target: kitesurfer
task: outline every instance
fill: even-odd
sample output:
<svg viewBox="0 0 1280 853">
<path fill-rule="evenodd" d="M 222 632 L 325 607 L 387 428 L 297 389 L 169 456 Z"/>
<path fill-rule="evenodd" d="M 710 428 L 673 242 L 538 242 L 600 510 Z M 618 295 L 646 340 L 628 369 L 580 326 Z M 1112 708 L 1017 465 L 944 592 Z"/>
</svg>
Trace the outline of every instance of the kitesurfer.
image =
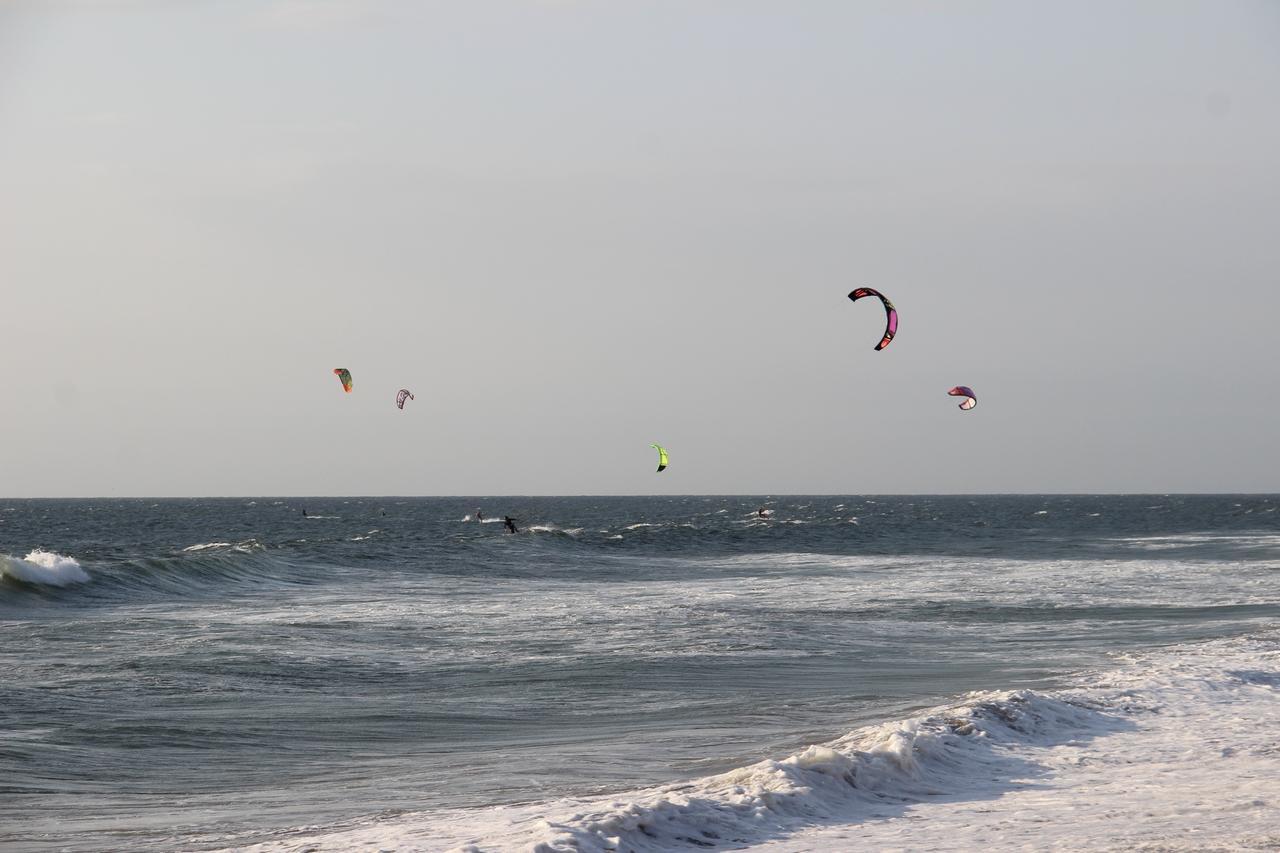
<svg viewBox="0 0 1280 853">
<path fill-rule="evenodd" d="M 305 508 L 304 509 L 303 507 L 302 512 L 303 517 L 307 517 L 307 512 Z"/>
<path fill-rule="evenodd" d="M 482 511 L 478 507 L 475 513 L 475 518 L 477 522 L 483 522 L 484 518 Z"/>
<path fill-rule="evenodd" d="M 508 533 L 514 534 L 519 532 L 513 518 L 509 516 L 504 516 L 503 522 Z"/>
</svg>

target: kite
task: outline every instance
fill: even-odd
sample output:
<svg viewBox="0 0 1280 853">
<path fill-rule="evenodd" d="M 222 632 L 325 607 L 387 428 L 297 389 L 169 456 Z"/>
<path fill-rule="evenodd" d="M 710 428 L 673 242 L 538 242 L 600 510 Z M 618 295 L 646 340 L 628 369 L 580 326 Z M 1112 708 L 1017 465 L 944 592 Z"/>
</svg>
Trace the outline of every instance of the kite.
<svg viewBox="0 0 1280 853">
<path fill-rule="evenodd" d="M 877 290 L 869 288 L 858 288 L 849 293 L 849 299 L 855 302 L 859 299 L 868 296 L 875 296 L 883 302 L 887 317 L 887 322 L 885 331 L 881 341 L 873 348 L 878 351 L 884 349 L 893 339 L 896 334 L 898 326 L 898 314 L 892 302 Z"/>
<path fill-rule="evenodd" d="M 396 407 L 403 410 L 406 399 L 411 400 L 415 399 L 414 395 L 406 389 L 400 389 L 396 396 Z"/>
<path fill-rule="evenodd" d="M 959 404 L 959 408 L 967 411 L 973 409 L 976 405 L 976 396 L 972 390 L 966 386 L 955 386 L 947 392 L 951 396 L 966 398 Z"/>
<path fill-rule="evenodd" d="M 659 461 L 657 469 L 657 472 L 662 472 L 668 467 L 668 455 L 666 450 L 658 444 L 651 444 L 650 446 L 656 449 L 659 455 Z"/>
<path fill-rule="evenodd" d="M 342 368 L 333 369 L 333 374 L 337 375 L 342 384 L 344 391 L 349 394 L 352 390 L 353 384 L 352 376 L 348 369 Z"/>
</svg>

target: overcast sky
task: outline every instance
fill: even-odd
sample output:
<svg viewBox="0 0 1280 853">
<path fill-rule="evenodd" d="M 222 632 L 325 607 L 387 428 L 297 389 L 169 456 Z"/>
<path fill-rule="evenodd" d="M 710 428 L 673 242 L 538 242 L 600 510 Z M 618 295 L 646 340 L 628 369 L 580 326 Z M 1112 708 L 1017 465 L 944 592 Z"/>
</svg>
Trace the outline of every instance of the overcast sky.
<svg viewBox="0 0 1280 853">
<path fill-rule="evenodd" d="M 0 350 L 4 363 L 0 496 L 474 494 L 1270 491 L 1280 490 L 1280 2 L 848 2 L 477 0 L 445 3 L 336 0 L 0 2 Z M 884 312 L 845 296 L 856 285 L 883 289 L 902 315 L 897 341 L 876 353 Z M 976 389 L 979 407 L 963 414 L 945 391 L 958 383 Z M 671 469 L 654 474 L 654 440 L 670 448 Z M 356 392 L 344 395 L 332 368 L 352 370 Z M 417 394 L 401 413 L 393 405 L 399 387 Z"/>
</svg>

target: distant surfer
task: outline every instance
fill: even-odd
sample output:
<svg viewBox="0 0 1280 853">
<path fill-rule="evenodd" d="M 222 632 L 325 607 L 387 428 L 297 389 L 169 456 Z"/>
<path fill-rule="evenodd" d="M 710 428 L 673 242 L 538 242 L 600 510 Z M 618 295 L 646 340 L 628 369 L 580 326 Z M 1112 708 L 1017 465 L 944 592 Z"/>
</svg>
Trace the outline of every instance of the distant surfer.
<svg viewBox="0 0 1280 853">
<path fill-rule="evenodd" d="M 514 534 L 519 532 L 517 527 L 513 518 L 509 516 L 504 516 L 503 523 L 508 533 Z"/>
<path fill-rule="evenodd" d="M 302 516 L 304 517 L 308 517 L 307 511 L 304 507 L 302 510 Z"/>
<path fill-rule="evenodd" d="M 483 522 L 484 518 L 482 511 L 478 507 L 475 513 L 475 518 L 477 522 Z"/>
</svg>

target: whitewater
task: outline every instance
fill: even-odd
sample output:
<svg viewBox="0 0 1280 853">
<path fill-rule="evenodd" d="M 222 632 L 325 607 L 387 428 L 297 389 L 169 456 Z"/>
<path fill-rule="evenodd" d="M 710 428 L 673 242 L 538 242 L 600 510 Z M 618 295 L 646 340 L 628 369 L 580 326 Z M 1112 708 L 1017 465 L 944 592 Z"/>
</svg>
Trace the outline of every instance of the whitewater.
<svg viewBox="0 0 1280 853">
<path fill-rule="evenodd" d="M 501 851 L 836 850 L 1256 850 L 1280 848 L 1280 595 L 1280 529 L 1274 496 L 1147 496 L 524 498 L 258 498 L 205 500 L 0 501 L 0 848 L 7 850 Z M 471 520 L 479 507 L 488 520 L 515 517 L 520 534 Z"/>
<path fill-rule="evenodd" d="M 1112 672 L 1091 674 L 1088 686 L 1049 694 L 1030 691 L 967 694 L 959 703 L 907 719 L 860 729 L 840 739 L 710 777 L 612 796 L 446 814 L 405 816 L 331 833 L 253 846 L 256 851 L 344 850 L 362 848 L 405 850 L 657 851 L 729 848 L 774 851 L 861 849 L 939 851 L 1019 848 L 1078 850 L 1280 850 L 1280 742 L 1280 632 L 1241 641 L 1209 643 L 1136 658 Z"/>
</svg>

